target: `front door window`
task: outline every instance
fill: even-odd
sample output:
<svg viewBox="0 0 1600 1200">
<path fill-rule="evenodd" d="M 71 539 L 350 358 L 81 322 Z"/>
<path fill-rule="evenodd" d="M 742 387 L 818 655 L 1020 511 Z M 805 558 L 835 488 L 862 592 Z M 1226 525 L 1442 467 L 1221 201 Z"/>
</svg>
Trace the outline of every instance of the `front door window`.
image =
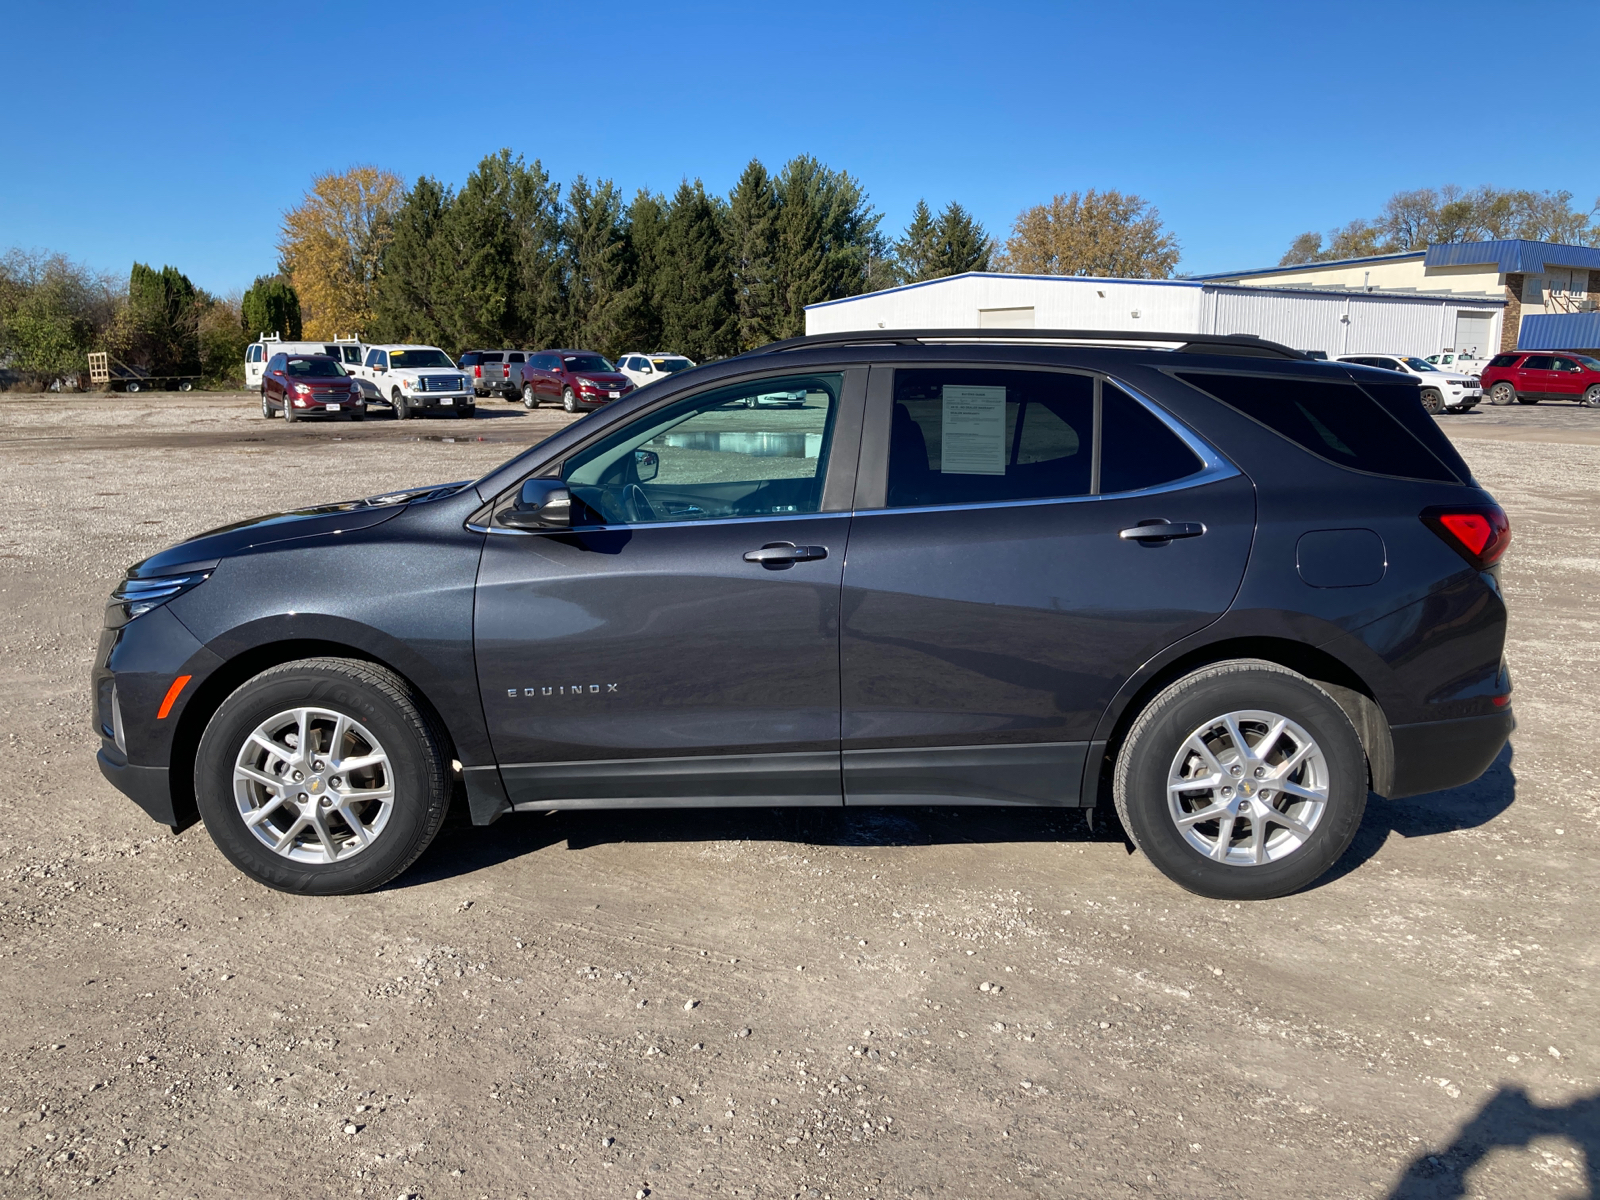
<svg viewBox="0 0 1600 1200">
<path fill-rule="evenodd" d="M 641 417 L 567 461 L 562 474 L 580 508 L 574 510 L 574 525 L 606 526 L 818 513 L 843 376 L 823 373 L 748 382 L 686 399 Z"/>
</svg>

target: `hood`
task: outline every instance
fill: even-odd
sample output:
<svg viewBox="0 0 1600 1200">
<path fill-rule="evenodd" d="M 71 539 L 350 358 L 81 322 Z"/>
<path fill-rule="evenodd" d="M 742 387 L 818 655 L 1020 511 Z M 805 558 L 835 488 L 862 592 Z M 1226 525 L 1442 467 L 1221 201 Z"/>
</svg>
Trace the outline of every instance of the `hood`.
<svg viewBox="0 0 1600 1200">
<path fill-rule="evenodd" d="M 632 385 L 632 379 L 620 372 L 570 371 L 566 373 L 576 378 L 584 378 L 608 385 L 618 387 Z"/>
<path fill-rule="evenodd" d="M 470 485 L 466 481 L 389 493 L 358 500 L 323 505 L 250 519 L 205 532 L 151 556 L 129 568 L 129 579 L 178 574 L 213 567 L 222 559 L 261 546 L 303 538 L 370 528 L 392 518 L 412 502 L 442 498 Z"/>
</svg>

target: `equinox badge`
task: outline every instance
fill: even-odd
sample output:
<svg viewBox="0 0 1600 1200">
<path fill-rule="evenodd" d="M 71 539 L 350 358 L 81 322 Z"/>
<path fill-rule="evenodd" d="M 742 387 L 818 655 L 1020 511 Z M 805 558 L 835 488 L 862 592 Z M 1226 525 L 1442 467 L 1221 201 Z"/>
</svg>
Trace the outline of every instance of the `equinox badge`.
<svg viewBox="0 0 1600 1200">
<path fill-rule="evenodd" d="M 520 694 L 525 697 L 549 697 L 558 695 L 609 694 L 619 694 L 619 685 L 615 683 L 601 684 L 596 683 L 585 685 L 565 685 L 530 687 L 520 689 Z M 508 698 L 516 698 L 519 694 L 519 688 L 507 688 Z"/>
</svg>

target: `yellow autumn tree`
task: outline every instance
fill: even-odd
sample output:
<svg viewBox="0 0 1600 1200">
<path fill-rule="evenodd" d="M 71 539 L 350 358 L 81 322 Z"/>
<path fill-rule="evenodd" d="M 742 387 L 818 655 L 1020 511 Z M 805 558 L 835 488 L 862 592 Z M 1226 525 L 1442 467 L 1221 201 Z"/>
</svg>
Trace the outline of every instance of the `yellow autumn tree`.
<svg viewBox="0 0 1600 1200">
<path fill-rule="evenodd" d="M 278 246 L 282 272 L 290 277 L 301 302 L 305 337 L 319 339 L 359 333 L 371 323 L 374 291 L 383 248 L 391 235 L 393 217 L 403 199 L 404 183 L 396 174 L 373 166 L 359 166 L 315 176 L 301 203 L 284 214 Z"/>
<path fill-rule="evenodd" d="M 1170 277 L 1181 255 L 1177 239 L 1163 228 L 1158 211 L 1141 197 L 1110 189 L 1100 192 L 1091 189 L 1084 193 L 1058 194 L 1047 204 L 1030 207 L 1018 216 L 997 265 L 1001 270 L 1015 273 L 1157 279 Z"/>
</svg>

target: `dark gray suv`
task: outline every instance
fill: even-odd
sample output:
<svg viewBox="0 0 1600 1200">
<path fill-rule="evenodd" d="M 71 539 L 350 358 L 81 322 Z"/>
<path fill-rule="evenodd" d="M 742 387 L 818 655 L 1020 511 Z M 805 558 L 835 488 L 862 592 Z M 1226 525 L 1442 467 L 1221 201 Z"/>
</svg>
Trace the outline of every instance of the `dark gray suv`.
<svg viewBox="0 0 1600 1200">
<path fill-rule="evenodd" d="M 1370 792 L 1395 797 L 1456 786 L 1481 774 L 1513 729 L 1497 562 L 1510 540 L 1507 518 L 1421 407 L 1415 383 L 1389 372 L 1320 361 L 1251 337 L 1171 338 L 1176 349 L 1108 346 L 1105 332 L 879 331 L 798 339 L 679 374 L 580 420 L 481 479 L 281 514 L 199 536 L 132 567 L 112 598 L 92 680 L 102 771 L 156 819 L 179 829 L 199 817 L 229 860 L 268 887 L 325 895 L 375 887 L 422 855 L 457 793 L 480 825 L 512 812 L 724 805 L 1115 805 L 1129 836 L 1175 882 L 1208 896 L 1247 900 L 1281 895 L 1316 881 L 1350 844 Z M 750 402 L 778 392 L 800 398 L 789 408 Z"/>
</svg>

